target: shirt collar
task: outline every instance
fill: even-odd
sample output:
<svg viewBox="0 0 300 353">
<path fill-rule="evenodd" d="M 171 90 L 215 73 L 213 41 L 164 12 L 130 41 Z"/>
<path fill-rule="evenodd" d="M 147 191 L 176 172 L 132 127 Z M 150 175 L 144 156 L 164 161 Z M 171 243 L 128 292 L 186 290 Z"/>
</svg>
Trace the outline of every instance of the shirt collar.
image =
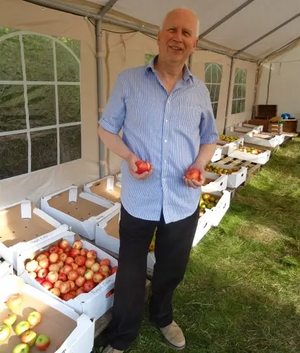
<svg viewBox="0 0 300 353">
<path fill-rule="evenodd" d="M 194 82 L 194 78 L 191 72 L 186 65 L 184 65 L 183 72 L 183 79 L 184 81 L 188 81 L 189 77 L 191 80 L 193 84 Z M 154 74 L 155 70 L 154 66 L 156 61 L 157 61 L 158 55 L 151 59 L 151 60 L 146 67 L 146 72 L 152 71 Z"/>
</svg>

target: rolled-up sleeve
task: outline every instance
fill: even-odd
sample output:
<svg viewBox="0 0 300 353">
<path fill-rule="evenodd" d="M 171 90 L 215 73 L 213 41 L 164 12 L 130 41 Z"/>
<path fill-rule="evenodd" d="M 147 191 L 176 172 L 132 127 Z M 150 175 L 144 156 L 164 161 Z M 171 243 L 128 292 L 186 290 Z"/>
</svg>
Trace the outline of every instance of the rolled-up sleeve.
<svg viewBox="0 0 300 353">
<path fill-rule="evenodd" d="M 118 134 L 123 126 L 126 111 L 125 100 L 125 95 L 124 84 L 122 74 L 120 74 L 116 82 L 112 92 L 110 96 L 103 114 L 101 119 L 99 120 L 99 124 L 106 130 L 114 134 Z"/>
</svg>

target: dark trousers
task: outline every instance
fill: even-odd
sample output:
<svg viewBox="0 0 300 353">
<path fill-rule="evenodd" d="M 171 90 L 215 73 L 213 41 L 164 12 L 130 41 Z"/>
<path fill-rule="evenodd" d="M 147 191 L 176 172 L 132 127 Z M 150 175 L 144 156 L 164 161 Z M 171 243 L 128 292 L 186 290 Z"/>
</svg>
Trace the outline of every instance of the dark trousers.
<svg viewBox="0 0 300 353">
<path fill-rule="evenodd" d="M 182 280 L 186 269 L 197 225 L 199 212 L 198 207 L 193 215 L 176 222 L 166 224 L 162 216 L 160 221 L 151 221 L 139 219 L 132 216 L 121 206 L 119 266 L 116 277 L 114 297 L 114 305 L 112 310 L 113 318 L 108 331 L 109 341 L 113 348 L 120 350 L 126 350 L 138 335 L 141 324 L 144 308 L 148 249 L 156 227 L 157 227 L 155 250 L 156 261 L 152 283 L 152 296 L 150 302 L 150 320 L 159 327 L 164 327 L 170 324 L 173 319 L 171 302 L 174 290 Z"/>
</svg>

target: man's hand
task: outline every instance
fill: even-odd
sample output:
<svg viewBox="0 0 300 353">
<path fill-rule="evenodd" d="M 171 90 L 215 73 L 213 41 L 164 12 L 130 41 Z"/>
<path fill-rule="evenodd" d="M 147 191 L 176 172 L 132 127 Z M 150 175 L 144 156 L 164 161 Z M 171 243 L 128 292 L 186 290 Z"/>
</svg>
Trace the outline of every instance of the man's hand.
<svg viewBox="0 0 300 353">
<path fill-rule="evenodd" d="M 137 173 L 137 169 L 138 169 L 135 163 L 140 160 L 142 159 L 133 154 L 131 154 L 126 160 L 128 165 L 130 174 L 136 179 L 139 180 L 144 180 L 148 178 L 152 173 L 153 171 L 153 167 L 151 163 L 150 164 L 150 171 L 139 174 Z"/>
<path fill-rule="evenodd" d="M 205 166 L 202 164 L 193 163 L 189 168 L 194 168 L 200 171 L 200 181 L 198 181 L 194 179 L 188 179 L 184 176 L 183 175 L 183 179 L 185 183 L 188 187 L 192 187 L 192 188 L 196 189 L 200 187 L 204 184 L 205 180 Z"/>
</svg>

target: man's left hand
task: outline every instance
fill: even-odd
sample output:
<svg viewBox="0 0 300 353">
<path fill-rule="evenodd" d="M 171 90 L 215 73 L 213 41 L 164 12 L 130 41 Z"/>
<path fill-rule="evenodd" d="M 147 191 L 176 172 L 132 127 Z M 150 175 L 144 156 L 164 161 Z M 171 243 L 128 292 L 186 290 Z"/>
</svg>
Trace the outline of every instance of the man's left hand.
<svg viewBox="0 0 300 353">
<path fill-rule="evenodd" d="M 194 163 L 188 168 L 194 168 L 200 171 L 200 181 L 198 181 L 194 179 L 188 179 L 184 176 L 183 175 L 183 179 L 185 183 L 188 187 L 192 187 L 192 188 L 196 189 L 200 187 L 204 184 L 205 180 L 205 167 L 202 165 Z"/>
</svg>

